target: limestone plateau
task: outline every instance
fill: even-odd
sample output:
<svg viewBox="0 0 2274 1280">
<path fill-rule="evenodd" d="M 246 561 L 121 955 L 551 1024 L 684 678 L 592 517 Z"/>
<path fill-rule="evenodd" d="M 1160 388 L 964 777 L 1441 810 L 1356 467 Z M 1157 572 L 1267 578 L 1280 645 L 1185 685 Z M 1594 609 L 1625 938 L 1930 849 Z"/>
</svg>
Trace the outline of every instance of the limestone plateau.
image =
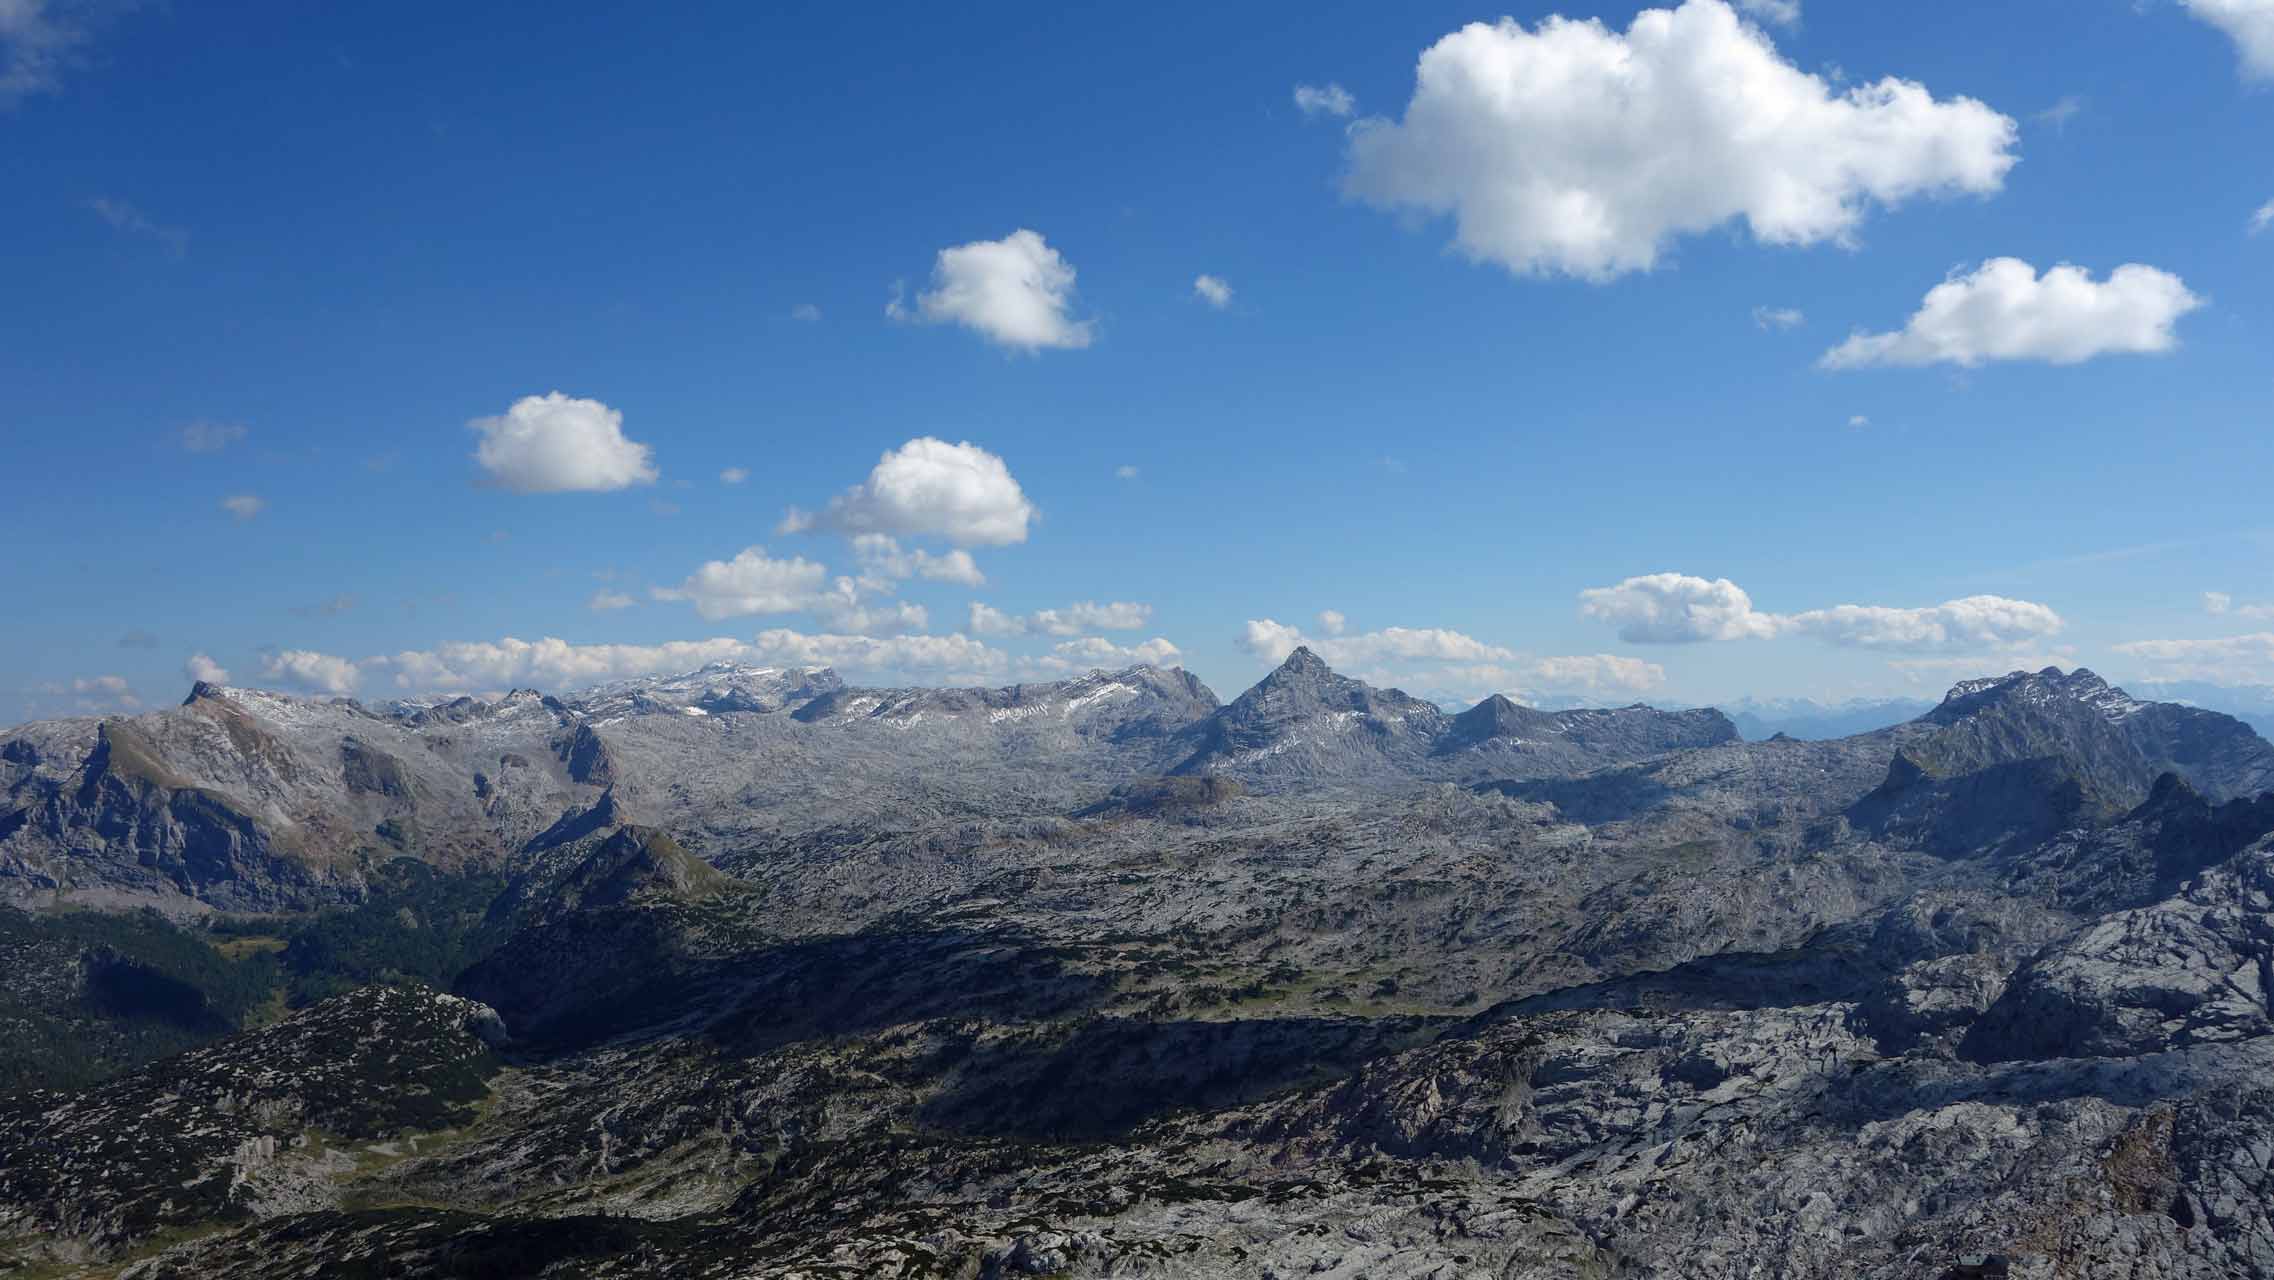
<svg viewBox="0 0 2274 1280">
<path fill-rule="evenodd" d="M 18 1047 L 0 1097 L 0 1276 L 296 1276 L 1601 1278 L 2274 1277 L 2274 747 L 2231 716 L 2132 697 L 2082 669 L 1968 680 L 1914 719 L 1844 738 L 1749 740 L 1718 710 L 1533 709 L 1496 697 L 1460 713 L 1342 676 L 1305 649 L 1228 704 L 1186 672 L 1145 667 L 1001 689 L 856 689 L 829 671 L 719 667 L 566 694 L 369 705 L 199 684 L 181 706 L 133 717 L 35 722 L 0 737 L 0 1039 Z"/>
</svg>

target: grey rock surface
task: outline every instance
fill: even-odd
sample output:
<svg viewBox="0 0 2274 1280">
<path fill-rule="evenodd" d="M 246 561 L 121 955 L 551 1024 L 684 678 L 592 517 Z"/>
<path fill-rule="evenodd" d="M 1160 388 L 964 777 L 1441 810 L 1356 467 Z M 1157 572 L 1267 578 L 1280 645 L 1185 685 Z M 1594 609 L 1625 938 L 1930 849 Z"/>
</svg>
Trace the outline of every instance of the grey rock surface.
<svg viewBox="0 0 2274 1280">
<path fill-rule="evenodd" d="M 2252 797 L 2270 749 L 2220 716 L 2138 702 L 2081 671 L 1968 682 L 1921 720 L 1833 741 L 1742 741 L 1715 712 L 1537 711 L 1494 700 L 1459 715 L 1337 675 L 1305 651 L 1225 707 L 1187 675 L 1144 668 L 1000 690 L 848 690 L 823 673 L 723 669 L 575 695 L 385 708 L 205 689 L 182 708 L 127 720 L 32 725 L 0 744 L 8 880 L 27 901 L 306 904 L 353 896 L 358 868 L 383 851 L 502 872 L 491 949 L 457 977 L 455 997 L 373 988 L 79 1093 L 35 1095 L 0 1115 L 0 1263 L 94 1261 L 135 1276 L 285 1276 L 348 1267 L 575 1276 L 1937 1277 L 1975 1252 L 2011 1257 L 2017 1276 L 2274 1277 L 2273 798 Z"/>
</svg>

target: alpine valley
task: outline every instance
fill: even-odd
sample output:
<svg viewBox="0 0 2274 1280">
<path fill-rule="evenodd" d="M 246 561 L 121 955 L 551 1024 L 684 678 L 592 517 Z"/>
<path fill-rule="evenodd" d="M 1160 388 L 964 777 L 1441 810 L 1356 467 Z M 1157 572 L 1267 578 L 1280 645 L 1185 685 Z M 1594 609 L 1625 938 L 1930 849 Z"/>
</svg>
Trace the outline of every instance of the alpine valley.
<svg viewBox="0 0 2274 1280">
<path fill-rule="evenodd" d="M 1914 718 L 1843 737 L 1747 739 L 1720 710 L 1536 709 L 1496 697 L 1461 712 L 1344 677 L 1301 648 L 1229 703 L 1183 671 L 1145 666 L 995 690 L 850 688 L 830 670 L 721 666 L 583 691 L 371 705 L 198 684 L 179 707 L 129 717 L 33 722 L 0 737 L 0 1275 L 267 1278 L 295 1276 L 1605 1278 L 2274 1275 L 2274 747 L 2227 714 L 2130 696 L 2083 669 L 1969 679 Z"/>
</svg>

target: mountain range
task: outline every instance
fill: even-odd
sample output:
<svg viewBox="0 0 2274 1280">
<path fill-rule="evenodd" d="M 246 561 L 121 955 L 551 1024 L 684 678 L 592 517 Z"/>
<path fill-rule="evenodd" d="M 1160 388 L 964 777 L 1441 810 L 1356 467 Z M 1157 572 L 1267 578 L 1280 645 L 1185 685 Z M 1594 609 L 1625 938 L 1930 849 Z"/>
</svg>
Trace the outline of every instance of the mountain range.
<svg viewBox="0 0 2274 1280">
<path fill-rule="evenodd" d="M 2274 1276 L 2274 1214 L 2257 1183 L 2274 1130 L 2274 747 L 2230 715 L 2132 696 L 2088 672 L 2050 669 L 1965 681 L 1913 717 L 1834 738 L 1750 737 L 1719 710 L 1533 709 L 1496 696 L 1460 712 L 1343 676 L 1303 648 L 1229 703 L 1183 671 L 1143 667 L 999 689 L 857 689 L 828 671 L 721 666 L 579 692 L 369 705 L 199 684 L 180 706 L 133 717 L 37 722 L 0 738 L 0 948 L 14 977 L 0 1007 L 16 1088 L 0 1096 L 0 1265 L 257 1279 L 367 1263 L 419 1274 L 882 1276 L 1940 1276 L 1994 1254 L 2011 1275 Z"/>
</svg>

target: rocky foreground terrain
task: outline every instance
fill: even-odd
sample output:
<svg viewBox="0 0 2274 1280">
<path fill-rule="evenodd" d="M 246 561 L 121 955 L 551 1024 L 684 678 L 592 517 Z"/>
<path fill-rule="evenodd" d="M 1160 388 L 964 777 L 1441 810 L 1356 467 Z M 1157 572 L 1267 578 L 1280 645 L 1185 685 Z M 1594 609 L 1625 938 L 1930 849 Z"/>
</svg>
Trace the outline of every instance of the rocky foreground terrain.
<svg viewBox="0 0 2274 1280">
<path fill-rule="evenodd" d="M 30 1057 L 0 1101 L 0 1273 L 49 1276 L 1541 1277 L 2274 1276 L 2274 748 L 2229 716 L 2132 698 L 2083 670 L 1969 680 L 1917 720 L 1836 741 L 1744 740 L 1718 711 L 1534 710 L 1496 698 L 1460 714 L 1339 676 L 1306 650 L 1229 704 L 1184 673 L 1143 668 L 1000 690 L 855 690 L 828 672 L 720 668 L 571 694 L 372 707 L 200 685 L 181 707 L 127 719 L 36 723 L 0 737 L 0 942 L 13 976 L 0 1032 L 99 1048 L 101 1070 Z"/>
</svg>

